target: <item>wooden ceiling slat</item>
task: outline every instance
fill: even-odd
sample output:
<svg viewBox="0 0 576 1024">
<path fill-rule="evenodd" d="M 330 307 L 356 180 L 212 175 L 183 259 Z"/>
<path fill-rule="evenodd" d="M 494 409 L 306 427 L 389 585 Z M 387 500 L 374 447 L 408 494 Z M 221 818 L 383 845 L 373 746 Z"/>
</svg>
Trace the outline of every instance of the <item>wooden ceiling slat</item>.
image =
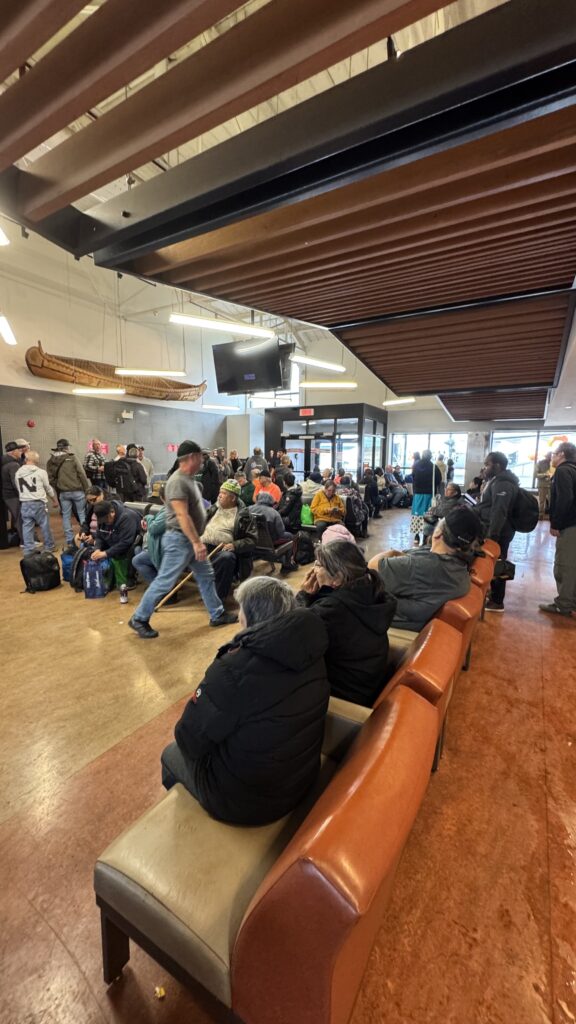
<svg viewBox="0 0 576 1024">
<path fill-rule="evenodd" d="M 548 392 L 547 388 L 504 393 L 494 392 L 484 392 L 480 394 L 440 394 L 439 397 L 452 416 L 457 420 L 467 420 L 519 416 L 542 418 L 544 416 Z"/>
<path fill-rule="evenodd" d="M 144 3 L 140 0 L 108 0 L 101 8 L 81 24 L 0 97 L 0 122 L 2 129 L 0 140 L 0 169 L 4 169 L 113 93 L 238 7 L 240 0 L 164 0 L 160 3 Z"/>
<path fill-rule="evenodd" d="M 569 299 L 568 294 L 544 296 L 536 300 L 519 300 L 418 317 L 418 336 L 413 333 L 413 318 L 400 318 L 367 325 L 360 329 L 351 328 L 338 331 L 337 335 L 374 373 L 399 395 L 422 392 L 444 394 L 449 390 L 459 389 L 468 393 L 483 388 L 539 386 L 546 388 L 554 384 Z M 544 315 L 547 311 L 556 318 L 548 327 L 537 329 L 535 320 L 533 328 L 530 314 Z M 446 324 L 451 321 L 453 332 L 446 335 Z M 511 332 L 516 326 L 521 333 Z"/>
<path fill-rule="evenodd" d="M 446 5 L 446 0 L 356 0 L 352 5 L 348 0 L 275 0 L 242 21 L 38 161 L 35 170 L 37 177 L 25 194 L 23 211 L 30 220 L 38 220 L 149 160 L 159 156 L 302 81 L 320 71 Z"/>
<path fill-rule="evenodd" d="M 508 169 L 509 181 L 517 183 L 518 176 L 511 168 L 517 161 L 522 164 L 530 158 L 572 145 L 576 142 L 576 121 L 571 108 L 567 108 L 441 152 L 287 207 L 280 208 L 165 248 L 136 262 L 136 269 L 143 275 L 153 275 L 211 254 L 224 252 L 233 247 L 263 241 L 306 225 L 308 228 L 345 212 L 352 213 L 382 202 L 383 195 L 390 200 L 429 189 L 433 185 L 444 185 L 457 182 L 460 178 L 472 178 L 483 170 Z"/>
<path fill-rule="evenodd" d="M 557 270 L 544 273 L 538 271 L 531 275 L 516 275 L 511 273 L 496 280 L 474 282 L 475 292 L 471 289 L 469 281 L 441 289 L 434 286 L 389 294 L 385 291 L 381 295 L 364 302 L 346 303 L 345 296 L 340 296 L 341 302 L 336 299 L 323 306 L 315 305 L 305 312 L 300 307 L 296 297 L 292 304 L 285 303 L 276 309 L 272 308 L 268 311 L 278 315 L 298 317 L 320 325 L 327 325 L 388 315 L 403 310 L 427 308 L 469 301 L 472 296 L 477 300 L 494 296 L 554 287 L 570 287 L 572 280 L 570 274 L 561 280 Z"/>
<path fill-rule="evenodd" d="M 434 255 L 427 259 L 413 259 L 403 265 L 383 263 L 365 271 L 360 275 L 354 272 L 328 276 L 319 281 L 315 279 L 298 284 L 298 295 L 312 297 L 325 294 L 335 287 L 346 289 L 347 294 L 354 294 L 367 288 L 376 283 L 392 285 L 398 282 L 404 283 L 417 277 L 421 282 L 432 277 L 439 281 L 449 279 L 462 270 L 469 272 L 479 269 L 483 270 L 509 266 L 512 260 L 516 269 L 527 264 L 542 266 L 551 260 L 555 261 L 559 267 L 568 261 L 576 268 L 576 223 L 568 235 L 547 245 L 535 244 L 539 236 L 534 236 L 533 244 L 520 247 L 495 247 L 494 251 L 488 249 L 473 259 L 468 254 L 451 259 L 444 259 Z M 248 293 L 227 289 L 226 294 L 234 301 L 243 303 L 249 295 L 253 303 L 259 304 L 263 301 L 281 301 L 283 297 L 291 294 L 294 289 L 280 283 L 274 286 L 270 283 L 267 289 L 263 284 L 258 290 Z"/>
<path fill-rule="evenodd" d="M 368 241 L 401 238 L 405 230 L 399 223 L 408 218 L 420 218 L 413 230 L 430 231 L 430 216 L 434 217 L 433 224 L 458 226 L 467 219 L 460 214 L 460 205 L 493 199 L 501 204 L 502 196 L 523 187 L 538 186 L 550 193 L 552 180 L 561 178 L 561 190 L 573 187 L 576 164 L 576 146 L 567 144 L 549 152 L 517 159 L 513 163 L 486 170 L 480 162 L 480 154 L 476 153 L 477 164 L 474 174 L 466 164 L 463 179 L 446 182 L 422 175 L 417 180 L 411 164 L 376 176 L 380 179 L 377 193 L 366 197 L 365 206 L 347 213 L 344 204 L 325 217 L 317 214 L 314 223 L 303 225 L 298 221 L 270 225 L 270 230 L 251 240 L 248 232 L 223 235 L 225 229 L 166 248 L 135 262 L 136 271 L 143 274 L 162 274 L 166 283 L 177 284 L 190 277 L 190 267 L 194 267 L 199 276 L 246 265 L 258 260 L 285 256 L 287 252 L 298 253 L 304 260 L 309 253 L 316 258 L 315 244 L 329 244 L 328 255 L 337 250 L 335 239 L 346 238 L 342 251 L 362 245 L 365 237 Z M 375 218 L 379 232 L 369 236 Z M 435 167 L 428 171 L 438 177 L 441 168 Z M 382 234 L 383 225 L 388 225 L 389 234 Z M 411 171 L 408 179 L 399 172 Z M 406 180 L 406 193 L 401 189 Z"/>
<path fill-rule="evenodd" d="M 252 295 L 255 299 L 263 292 L 284 292 L 309 287 L 323 288 L 326 283 L 345 281 L 347 277 L 358 280 L 376 272 L 400 273 L 414 266 L 424 269 L 441 263 L 443 267 L 464 264 L 468 265 L 481 258 L 497 258 L 504 253 L 520 258 L 527 252 L 537 251 L 543 253 L 561 246 L 566 247 L 576 240 L 576 215 L 572 223 L 544 226 L 530 233 L 526 232 L 477 241 L 464 239 L 461 244 L 415 249 L 408 247 L 408 251 L 396 247 L 395 251 L 383 252 L 382 256 L 364 261 L 359 265 L 354 263 L 348 268 L 344 266 L 325 273 L 303 275 L 294 280 L 288 274 L 288 282 L 283 275 L 279 278 L 275 275 L 256 284 L 250 290 L 246 287 L 228 285 L 211 288 L 208 293 L 212 291 L 237 296 Z"/>
<path fill-rule="evenodd" d="M 0 83 L 12 73 L 21 66 L 85 6 L 85 0 L 2 0 L 0 15 Z"/>
<path fill-rule="evenodd" d="M 468 275 L 464 272 L 446 283 L 435 281 L 419 283 L 418 279 L 389 288 L 385 285 L 362 290 L 359 296 L 349 294 L 341 288 L 324 294 L 317 301 L 308 301 L 296 294 L 292 301 L 284 300 L 281 304 L 265 301 L 260 303 L 260 308 L 271 309 L 275 312 L 293 310 L 290 315 L 296 316 L 296 309 L 300 310 L 300 318 L 320 324 L 326 323 L 326 316 L 331 317 L 334 303 L 353 311 L 359 310 L 372 299 L 377 298 L 383 303 L 400 303 L 403 299 L 407 300 L 407 308 L 425 308 L 430 305 L 448 304 L 452 301 L 444 296 L 455 294 L 475 295 L 478 288 L 483 295 L 510 294 L 517 292 L 529 291 L 532 287 L 543 287 L 539 282 L 547 280 L 549 284 L 569 287 L 574 277 L 574 269 L 565 269 L 564 275 L 554 261 L 549 265 L 518 270 L 506 267 L 498 273 Z M 425 301 L 413 306 L 413 296 L 429 295 L 433 301 Z"/>
<path fill-rule="evenodd" d="M 198 288 L 208 293 L 215 288 L 251 288 L 281 273 L 282 281 L 296 283 L 299 279 L 313 277 L 316 281 L 333 271 L 337 272 L 343 268 L 361 270 L 383 256 L 389 259 L 391 255 L 401 251 L 401 245 L 383 241 L 368 244 L 365 236 L 344 252 L 338 254 L 336 246 L 321 259 L 308 261 L 305 254 L 292 253 L 289 259 L 283 259 L 281 269 L 276 265 L 276 261 L 258 261 L 245 267 L 203 278 L 194 273 L 194 280 Z M 533 221 L 542 216 L 548 217 L 564 212 L 567 224 L 573 218 L 576 225 L 576 191 L 572 191 L 564 197 L 531 206 L 525 211 L 516 209 L 508 210 L 504 207 L 494 218 L 482 219 L 482 227 L 495 222 L 501 227 L 508 225 L 518 226 Z M 484 243 L 473 243 L 468 237 L 471 230 L 480 225 L 474 216 L 469 211 L 455 229 L 438 231 L 438 240 L 434 247 L 435 251 L 449 251 L 472 244 L 477 252 L 484 245 L 490 245 L 489 239 Z"/>
</svg>

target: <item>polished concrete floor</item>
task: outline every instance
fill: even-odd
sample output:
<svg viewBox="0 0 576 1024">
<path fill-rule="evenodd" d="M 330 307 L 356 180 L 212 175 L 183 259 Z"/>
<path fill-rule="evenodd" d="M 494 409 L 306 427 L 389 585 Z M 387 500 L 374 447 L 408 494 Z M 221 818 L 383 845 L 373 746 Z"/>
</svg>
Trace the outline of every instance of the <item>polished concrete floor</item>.
<svg viewBox="0 0 576 1024">
<path fill-rule="evenodd" d="M 553 545 L 545 523 L 533 535 L 515 538 L 511 556 L 517 564 L 517 579 L 509 585 L 505 615 L 487 616 L 477 629 L 470 672 L 461 675 L 451 706 L 447 742 L 440 771 L 433 777 L 397 876 L 392 902 L 371 957 L 352 1024 L 570 1024 L 576 1020 L 576 894 L 574 860 L 576 845 L 576 622 L 550 619 L 537 611 L 537 600 L 553 596 Z M 186 991 L 136 948 L 122 981 L 108 991 L 101 979 L 98 919 L 91 886 L 93 862 L 109 841 L 160 796 L 158 757 L 188 696 L 219 645 L 234 634 L 234 627 L 208 631 L 206 614 L 192 590 L 184 604 L 160 613 L 153 622 L 162 633 L 158 641 L 143 642 L 129 632 L 125 623 L 138 598 L 136 590 L 127 609 L 114 595 L 91 603 L 66 586 L 45 594 L 23 594 L 18 551 L 0 552 L 0 628 L 3 654 L 0 687 L 0 1024 L 185 1024 L 212 1024 L 229 1018 L 203 991 Z M 408 512 L 394 511 L 372 525 L 366 552 L 409 545 Z M 153 997 L 157 984 L 167 991 L 163 1002 Z"/>
</svg>

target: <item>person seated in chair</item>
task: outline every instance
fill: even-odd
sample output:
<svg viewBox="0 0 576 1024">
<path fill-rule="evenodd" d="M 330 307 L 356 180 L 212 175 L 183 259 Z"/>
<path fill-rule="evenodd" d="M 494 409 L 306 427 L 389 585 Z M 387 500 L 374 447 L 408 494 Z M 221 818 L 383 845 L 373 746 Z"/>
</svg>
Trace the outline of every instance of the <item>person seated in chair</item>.
<svg viewBox="0 0 576 1024">
<path fill-rule="evenodd" d="M 246 473 L 243 470 L 239 470 L 235 475 L 235 479 L 241 488 L 241 492 L 240 496 L 241 500 L 246 507 L 251 506 L 254 502 L 254 494 L 255 484 L 247 479 Z"/>
<path fill-rule="evenodd" d="M 461 489 L 457 484 L 451 482 L 446 485 L 444 495 L 442 496 L 438 495 L 434 498 L 431 506 L 428 512 L 424 517 L 424 524 L 423 535 L 425 544 L 429 543 L 434 531 L 436 524 L 455 508 L 460 507 L 464 505 Z"/>
<path fill-rule="evenodd" d="M 336 492 L 336 486 L 332 479 L 328 479 L 322 489 L 313 498 L 310 506 L 318 536 L 322 535 L 323 531 L 330 525 L 344 522 L 346 510 L 344 501 Z"/>
<path fill-rule="evenodd" d="M 257 528 L 248 511 L 240 499 L 241 489 L 238 481 L 227 479 L 221 485 L 217 500 L 206 512 L 206 525 L 201 538 L 209 553 L 222 545 L 221 549 L 211 560 L 214 571 L 216 593 L 222 602 L 226 599 L 231 589 L 235 576 L 244 579 L 251 574 L 252 564 L 251 555 L 257 543 Z"/>
<path fill-rule="evenodd" d="M 482 529 L 477 516 L 469 508 L 456 508 L 437 524 L 433 531 L 431 547 L 420 548 L 407 552 L 392 550 L 376 554 L 368 563 L 369 568 L 377 570 L 382 578 L 387 592 L 396 599 L 397 605 L 392 625 L 395 629 L 419 632 L 447 601 L 465 596 L 469 592 L 471 584 L 469 573 L 470 556 L 475 543 L 482 538 Z"/>
<path fill-rule="evenodd" d="M 241 826 L 263 826 L 291 812 L 309 794 L 318 779 L 329 692 L 324 656 L 329 643 L 325 624 L 304 609 L 296 609 L 294 593 L 285 582 L 264 576 L 243 581 L 236 593 L 241 631 L 221 649 L 195 690 L 175 728 L 175 741 L 162 752 L 162 783 L 168 789 L 179 781 L 213 818 Z"/>
<path fill-rule="evenodd" d="M 262 470 L 255 483 L 254 494 L 255 502 L 261 492 L 270 494 L 272 496 L 274 505 L 278 505 L 282 496 L 282 492 L 280 488 L 277 484 L 273 483 L 270 474 L 269 470 Z"/>
<path fill-rule="evenodd" d="M 399 483 L 394 472 L 392 465 L 390 464 L 385 467 L 384 478 L 387 487 L 391 493 L 391 501 L 392 507 L 398 507 L 407 498 L 408 494 L 407 489 Z"/>
<path fill-rule="evenodd" d="M 331 692 L 334 696 L 370 708 L 383 687 L 388 656 L 388 643 L 387 632 L 396 610 L 396 602 L 386 591 L 378 573 L 368 567 L 362 553 L 353 541 L 335 540 L 328 544 L 323 543 L 328 531 L 316 549 L 316 561 L 306 575 L 297 599 L 324 622 L 329 636 L 329 645 L 325 657 Z M 343 529 L 335 526 L 328 530 Z"/>
<path fill-rule="evenodd" d="M 140 525 L 141 517 L 135 510 L 125 508 L 120 502 L 114 501 L 95 502 L 94 509 L 97 520 L 98 528 L 94 542 L 95 549 L 89 558 L 94 561 L 106 558 L 112 560 L 116 579 L 119 584 L 125 582 L 131 590 L 136 584 L 135 577 L 131 562 L 141 529 Z"/>
<path fill-rule="evenodd" d="M 255 505 L 250 507 L 249 512 L 254 517 L 261 516 L 265 519 L 269 536 L 276 549 L 290 541 L 293 545 L 282 559 L 282 573 L 295 571 L 298 567 L 294 560 L 294 535 L 287 531 L 280 513 L 275 509 L 272 496 L 266 492 L 262 491 L 258 495 Z"/>
<path fill-rule="evenodd" d="M 302 488 L 296 482 L 293 473 L 286 473 L 284 476 L 284 484 L 286 489 L 283 494 L 278 507 L 278 511 L 282 518 L 286 530 L 295 533 L 300 530 L 301 520 L 302 498 Z"/>
<path fill-rule="evenodd" d="M 313 470 L 305 480 L 302 485 L 302 495 L 303 501 L 310 501 L 318 492 L 322 490 L 323 483 L 321 473 L 317 470 Z"/>
</svg>

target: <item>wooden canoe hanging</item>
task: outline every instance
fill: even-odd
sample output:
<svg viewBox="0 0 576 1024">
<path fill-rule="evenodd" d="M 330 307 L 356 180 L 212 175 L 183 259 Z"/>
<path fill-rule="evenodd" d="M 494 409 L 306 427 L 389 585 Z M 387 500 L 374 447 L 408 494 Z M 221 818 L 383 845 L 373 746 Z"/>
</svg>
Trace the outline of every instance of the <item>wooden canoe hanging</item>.
<svg viewBox="0 0 576 1024">
<path fill-rule="evenodd" d="M 186 385 L 161 376 L 141 378 L 137 377 L 118 377 L 115 373 L 115 367 L 109 364 L 48 354 L 43 350 L 40 342 L 27 350 L 25 356 L 27 366 L 30 372 L 36 376 L 61 381 L 83 387 L 101 388 L 106 387 L 123 387 L 127 394 L 159 400 L 195 401 L 203 395 L 207 387 L 206 380 L 198 385 Z"/>
</svg>

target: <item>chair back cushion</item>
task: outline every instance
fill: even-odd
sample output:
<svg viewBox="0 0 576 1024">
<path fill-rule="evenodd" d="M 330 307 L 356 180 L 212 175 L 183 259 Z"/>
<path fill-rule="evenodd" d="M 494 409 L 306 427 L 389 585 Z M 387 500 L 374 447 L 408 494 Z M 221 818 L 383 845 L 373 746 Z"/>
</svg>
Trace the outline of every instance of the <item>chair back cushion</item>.
<svg viewBox="0 0 576 1024">
<path fill-rule="evenodd" d="M 232 1007 L 240 1019 L 268 1024 L 297 1020 L 299 1024 L 343 1024 L 349 1019 L 364 970 L 390 894 L 394 873 L 428 784 L 438 729 L 436 708 L 412 691 L 401 686 L 370 715 L 332 781 L 258 889 L 243 920 L 232 955 Z"/>
</svg>

